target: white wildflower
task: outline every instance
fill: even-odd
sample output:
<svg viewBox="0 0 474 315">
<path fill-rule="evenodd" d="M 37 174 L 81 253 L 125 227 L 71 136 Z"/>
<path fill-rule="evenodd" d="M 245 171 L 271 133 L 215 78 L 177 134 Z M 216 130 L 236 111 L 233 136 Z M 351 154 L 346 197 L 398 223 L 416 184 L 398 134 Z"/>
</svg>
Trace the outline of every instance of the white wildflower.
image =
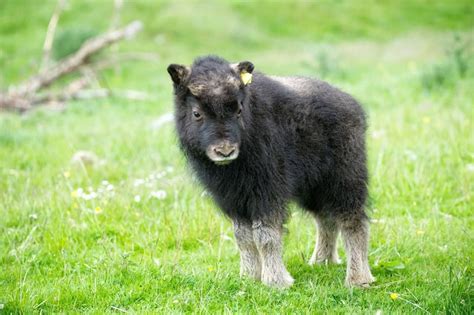
<svg viewBox="0 0 474 315">
<path fill-rule="evenodd" d="M 165 198 L 166 198 L 167 195 L 166 191 L 162 190 L 157 190 L 159 191 L 154 191 L 150 193 L 151 197 L 157 198 L 157 199 L 161 200 Z"/>
<path fill-rule="evenodd" d="M 136 195 L 134 198 L 134 201 L 138 203 L 141 201 L 141 196 L 140 195 Z"/>
<path fill-rule="evenodd" d="M 448 249 L 448 245 L 444 245 L 442 246 L 438 246 L 439 250 L 443 252 L 446 252 Z"/>
<path fill-rule="evenodd" d="M 155 179 L 160 179 L 164 177 L 166 174 L 166 172 L 162 172 L 164 171 L 157 173 L 155 177 L 157 178 Z"/>
<path fill-rule="evenodd" d="M 382 130 L 373 130 L 371 134 L 372 138 L 375 139 L 379 139 L 384 137 L 385 135 L 385 130 L 381 129 Z"/>
<path fill-rule="evenodd" d="M 88 194 L 83 194 L 82 197 L 84 200 L 91 200 L 97 198 L 97 193 L 93 192 L 92 192 Z"/>
<path fill-rule="evenodd" d="M 111 191 L 115 188 L 114 187 L 112 184 L 108 184 L 106 188 L 108 192 L 109 191 Z"/>
<path fill-rule="evenodd" d="M 404 152 L 408 159 L 410 159 L 412 161 L 416 161 L 418 157 L 417 157 L 416 153 L 410 150 L 405 150 L 405 152 Z"/>
<path fill-rule="evenodd" d="M 146 182 L 145 181 L 144 179 L 136 179 L 134 182 L 134 186 L 137 187 L 142 185 Z"/>
<path fill-rule="evenodd" d="M 102 180 L 101 184 L 104 186 L 110 185 L 108 184 L 110 183 L 106 180 Z"/>
</svg>

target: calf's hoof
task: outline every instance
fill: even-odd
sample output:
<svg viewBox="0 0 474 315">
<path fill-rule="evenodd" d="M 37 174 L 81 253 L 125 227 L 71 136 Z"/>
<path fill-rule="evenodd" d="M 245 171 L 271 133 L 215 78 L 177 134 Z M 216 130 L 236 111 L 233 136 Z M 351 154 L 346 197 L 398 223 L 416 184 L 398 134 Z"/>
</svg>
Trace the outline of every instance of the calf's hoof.
<svg viewBox="0 0 474 315">
<path fill-rule="evenodd" d="M 280 289 L 283 289 L 288 288 L 292 286 L 294 282 L 294 280 L 290 274 L 286 271 L 278 274 L 265 273 L 262 275 L 262 279 L 261 279 L 264 284 L 268 286 Z"/>
<path fill-rule="evenodd" d="M 341 260 L 337 257 L 329 258 L 323 258 L 312 256 L 308 262 L 309 265 L 312 266 L 316 264 L 318 265 L 322 265 L 333 264 L 337 265 L 341 264 Z"/>
<path fill-rule="evenodd" d="M 369 273 L 370 274 L 354 275 L 346 278 L 345 283 L 346 287 L 354 287 L 365 288 L 369 288 L 371 283 L 375 282 L 376 279 Z"/>
<path fill-rule="evenodd" d="M 260 271 L 252 270 L 241 270 L 240 273 L 240 277 L 243 278 L 254 279 L 252 280 L 260 281 L 261 279 L 261 275 Z"/>
</svg>

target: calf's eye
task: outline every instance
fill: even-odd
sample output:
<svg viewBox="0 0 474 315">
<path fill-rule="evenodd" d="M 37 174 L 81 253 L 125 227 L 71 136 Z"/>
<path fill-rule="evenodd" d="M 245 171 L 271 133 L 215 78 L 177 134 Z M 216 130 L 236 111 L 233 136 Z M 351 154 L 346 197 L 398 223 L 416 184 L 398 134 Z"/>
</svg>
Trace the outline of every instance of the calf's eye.
<svg viewBox="0 0 474 315">
<path fill-rule="evenodd" d="M 240 117 L 242 112 L 242 108 L 239 108 L 238 113 L 237 111 L 237 116 Z"/>
<path fill-rule="evenodd" d="M 202 116 L 198 111 L 194 110 L 193 109 L 193 113 L 192 111 L 194 118 L 198 120 L 202 118 Z"/>
</svg>

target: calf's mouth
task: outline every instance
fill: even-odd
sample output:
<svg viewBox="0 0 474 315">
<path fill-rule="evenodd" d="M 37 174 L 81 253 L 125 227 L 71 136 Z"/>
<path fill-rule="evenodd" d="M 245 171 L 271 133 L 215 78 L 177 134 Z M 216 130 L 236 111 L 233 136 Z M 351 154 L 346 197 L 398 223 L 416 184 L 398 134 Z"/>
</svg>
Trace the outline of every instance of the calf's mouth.
<svg viewBox="0 0 474 315">
<path fill-rule="evenodd" d="M 229 164 L 238 157 L 239 153 L 239 147 L 237 143 L 232 143 L 226 140 L 215 144 L 209 145 L 206 151 L 206 154 L 210 160 L 214 162 L 217 165 L 225 165 Z"/>
</svg>

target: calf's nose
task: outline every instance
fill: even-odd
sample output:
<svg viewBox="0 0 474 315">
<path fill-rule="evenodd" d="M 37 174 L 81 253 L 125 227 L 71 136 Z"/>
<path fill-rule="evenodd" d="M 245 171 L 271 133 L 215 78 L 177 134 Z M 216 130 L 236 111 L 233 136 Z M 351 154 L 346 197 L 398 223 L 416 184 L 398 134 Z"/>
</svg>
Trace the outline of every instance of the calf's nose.
<svg viewBox="0 0 474 315">
<path fill-rule="evenodd" d="M 214 148 L 214 152 L 218 155 L 224 157 L 228 157 L 232 155 L 232 153 L 234 153 L 236 149 L 236 146 L 237 145 L 226 142 L 222 144 L 217 146 Z"/>
</svg>

